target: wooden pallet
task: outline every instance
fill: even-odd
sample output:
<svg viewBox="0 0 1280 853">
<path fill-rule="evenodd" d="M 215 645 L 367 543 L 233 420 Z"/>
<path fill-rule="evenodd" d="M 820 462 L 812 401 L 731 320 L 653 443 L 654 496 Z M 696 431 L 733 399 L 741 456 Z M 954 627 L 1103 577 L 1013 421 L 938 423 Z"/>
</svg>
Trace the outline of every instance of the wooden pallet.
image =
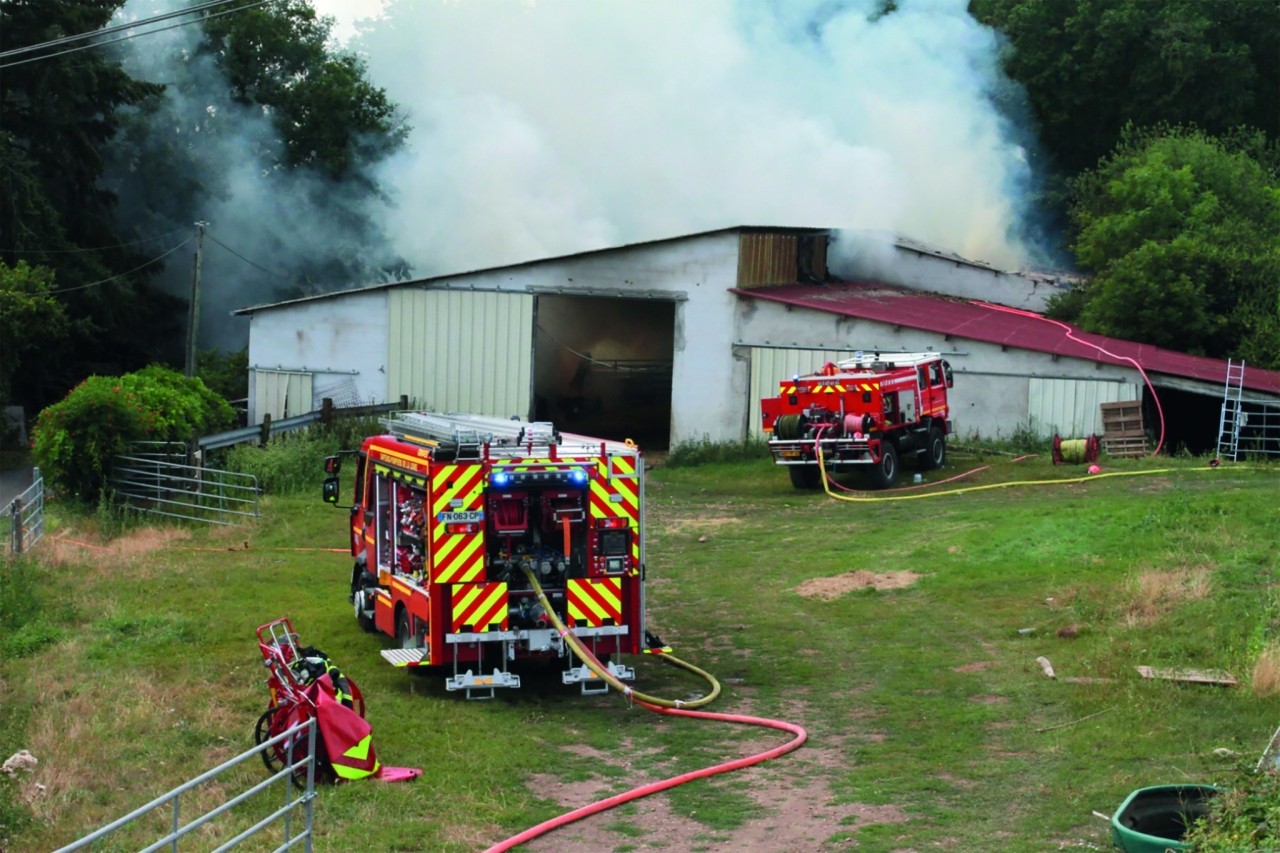
<svg viewBox="0 0 1280 853">
<path fill-rule="evenodd" d="M 1107 455 L 1115 457 L 1139 457 L 1147 455 L 1149 451 L 1142 413 L 1141 401 L 1122 401 L 1101 404 L 1101 413 L 1103 425 L 1102 448 Z"/>
</svg>

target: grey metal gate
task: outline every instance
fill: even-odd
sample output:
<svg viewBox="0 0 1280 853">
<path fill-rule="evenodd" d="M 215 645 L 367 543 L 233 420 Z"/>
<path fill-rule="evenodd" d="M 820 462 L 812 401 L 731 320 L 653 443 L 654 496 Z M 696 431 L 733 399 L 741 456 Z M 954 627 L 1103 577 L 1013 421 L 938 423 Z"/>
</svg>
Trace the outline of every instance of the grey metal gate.
<svg viewBox="0 0 1280 853">
<path fill-rule="evenodd" d="M 259 516 L 257 478 L 251 475 L 189 464 L 162 449 L 154 452 L 139 451 L 114 457 L 110 479 L 110 484 L 117 501 L 143 512 L 205 523 L 227 525 Z"/>
<path fill-rule="evenodd" d="M 5 547 L 14 554 L 19 554 L 29 550 L 44 536 L 44 488 L 43 479 L 38 468 L 33 468 L 33 483 L 19 495 L 0 515 L 9 514 L 10 534 Z"/>
<path fill-rule="evenodd" d="M 179 843 L 191 833 L 277 783 L 282 783 L 284 788 L 284 804 L 254 824 L 214 849 L 218 851 L 230 850 L 249 838 L 262 832 L 278 822 L 283 828 L 283 843 L 275 850 L 288 850 L 301 843 L 308 853 L 312 850 L 313 812 L 317 727 L 313 717 L 185 783 L 108 825 L 57 851 L 61 853 L 91 849 L 93 844 L 125 826 L 164 807 L 171 813 L 171 832 L 142 849 L 146 853 L 167 848 L 175 853 L 180 850 Z M 271 776 L 183 825 L 180 806 L 182 795 L 267 750 L 275 750 L 278 744 L 302 744 L 304 737 L 308 753 L 294 764 L 286 764 Z M 206 849 L 207 839 L 188 839 L 188 849 Z M 295 834 L 294 813 L 302 811 L 303 828 Z M 305 778 L 305 789 L 296 791 L 294 778 Z M 294 751 L 284 748 L 286 755 Z"/>
</svg>

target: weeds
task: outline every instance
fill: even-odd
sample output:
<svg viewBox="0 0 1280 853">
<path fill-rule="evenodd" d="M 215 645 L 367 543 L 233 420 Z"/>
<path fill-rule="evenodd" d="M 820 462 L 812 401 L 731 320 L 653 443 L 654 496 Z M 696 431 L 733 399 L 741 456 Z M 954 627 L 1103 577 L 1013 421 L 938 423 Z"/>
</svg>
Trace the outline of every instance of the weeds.
<svg viewBox="0 0 1280 853">
<path fill-rule="evenodd" d="M 739 441 L 713 442 L 704 438 L 700 440 L 681 442 L 671 448 L 667 460 L 667 465 L 674 467 L 694 467 L 715 463 L 765 459 L 770 456 L 764 439 L 747 439 Z"/>
<path fill-rule="evenodd" d="M 1183 841 L 1198 853 L 1244 853 L 1248 851 L 1276 850 L 1280 845 L 1280 777 L 1274 768 L 1267 767 L 1257 770 L 1250 766 L 1238 766 L 1225 789 L 1211 799 L 1209 813 L 1192 824 Z"/>
</svg>

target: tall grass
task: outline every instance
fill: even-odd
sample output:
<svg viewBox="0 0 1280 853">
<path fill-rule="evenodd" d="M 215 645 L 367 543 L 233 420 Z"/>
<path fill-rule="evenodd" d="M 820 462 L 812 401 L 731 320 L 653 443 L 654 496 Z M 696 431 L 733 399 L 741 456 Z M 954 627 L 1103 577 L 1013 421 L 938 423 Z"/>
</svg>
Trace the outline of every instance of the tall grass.
<svg viewBox="0 0 1280 853">
<path fill-rule="evenodd" d="M 582 849 L 687 849 L 936 849 L 1024 851 L 1099 849 L 1109 842 L 1093 811 L 1110 812 L 1133 788 L 1176 781 L 1232 783 L 1231 768 L 1214 750 L 1257 754 L 1276 725 L 1274 698 L 1256 692 L 1141 679 L 1134 666 L 1223 669 L 1261 683 L 1265 651 L 1277 638 L 1280 531 L 1274 469 L 1226 465 L 1209 472 L 1196 460 L 1118 460 L 1107 467 L 1144 475 L 1077 482 L 1080 471 L 1055 469 L 1047 459 L 993 461 L 962 486 L 1062 479 L 1062 484 L 993 489 L 931 498 L 851 504 L 795 489 L 765 454 L 735 461 L 660 466 L 647 475 L 647 626 L 726 687 L 712 710 L 784 717 L 810 730 L 806 748 L 754 771 L 664 792 L 664 808 L 697 831 L 683 838 L 646 808 L 612 812 L 573 831 Z M 411 673 L 385 665 L 378 653 L 390 640 L 358 631 L 348 603 L 347 516 L 319 500 L 320 459 L 345 441 L 294 456 L 303 493 L 268 495 L 258 525 L 157 535 L 142 528 L 103 538 L 92 516 L 69 520 L 85 550 L 54 540 L 5 587 L 19 594 L 0 600 L 1 629 L 38 620 L 58 626 L 62 635 L 22 656 L 1 659 L 0 747 L 31 749 L 42 762 L 32 779 L 49 790 L 31 801 L 0 791 L 6 850 L 55 849 L 249 746 L 251 727 L 267 701 L 253 628 L 288 615 L 304 641 L 322 647 L 363 689 L 381 760 L 425 769 L 413 785 L 350 784 L 320 791 L 317 849 L 413 849 L 467 853 L 596 796 L 741 755 L 774 736 L 648 715 L 612 696 L 582 697 L 551 673 L 524 670 L 525 687 L 490 702 L 468 702 L 444 689 L 442 672 Z M 916 582 L 893 590 L 861 585 L 828 599 L 804 596 L 809 580 L 910 571 Z M 634 661 L 640 690 L 683 699 L 701 689 L 679 672 L 643 655 Z M 829 826 L 815 844 L 798 843 L 786 830 L 826 818 Z M 1036 658 L 1050 658 L 1059 677 L 1045 678 Z M 780 810 L 789 799 L 806 804 L 802 816 Z"/>
<path fill-rule="evenodd" d="M 370 417 L 340 419 L 330 426 L 314 426 L 274 436 L 266 446 L 240 445 L 229 449 L 219 462 L 229 470 L 256 476 L 260 489 L 269 494 L 295 494 L 316 490 L 324 474 L 323 463 L 325 458 L 342 450 L 358 448 L 365 437 L 385 431 L 380 420 Z"/>
</svg>

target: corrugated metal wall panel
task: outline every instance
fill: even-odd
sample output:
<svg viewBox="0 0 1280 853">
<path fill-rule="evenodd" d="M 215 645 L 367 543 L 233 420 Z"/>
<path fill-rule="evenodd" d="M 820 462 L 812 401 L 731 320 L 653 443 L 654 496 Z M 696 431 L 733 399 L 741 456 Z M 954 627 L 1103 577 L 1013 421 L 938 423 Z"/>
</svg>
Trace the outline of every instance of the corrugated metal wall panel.
<svg viewBox="0 0 1280 853">
<path fill-rule="evenodd" d="M 308 413 L 317 410 L 313 398 L 313 376 L 309 373 L 256 369 L 254 385 L 255 391 L 255 416 L 259 422 L 268 414 L 274 420 Z"/>
<path fill-rule="evenodd" d="M 413 405 L 446 411 L 459 411 L 498 416 L 531 416 L 533 313 L 534 297 L 530 294 L 411 289 L 401 288 L 389 293 L 388 391 L 390 400 L 407 394 Z"/>
<path fill-rule="evenodd" d="M 1047 437 L 1056 433 L 1065 438 L 1081 438 L 1093 434 L 1101 435 L 1103 431 L 1100 407 L 1102 403 L 1142 399 L 1142 389 L 1137 384 L 1073 379 L 1030 378 L 1029 387 L 1029 413 L 1033 429 Z"/>
<path fill-rule="evenodd" d="M 749 347 L 750 381 L 749 426 L 748 435 L 754 439 L 765 436 L 761 429 L 760 404 L 762 398 L 777 396 L 779 383 L 796 375 L 815 371 L 828 361 L 834 362 L 854 357 L 850 351 Z"/>
</svg>

